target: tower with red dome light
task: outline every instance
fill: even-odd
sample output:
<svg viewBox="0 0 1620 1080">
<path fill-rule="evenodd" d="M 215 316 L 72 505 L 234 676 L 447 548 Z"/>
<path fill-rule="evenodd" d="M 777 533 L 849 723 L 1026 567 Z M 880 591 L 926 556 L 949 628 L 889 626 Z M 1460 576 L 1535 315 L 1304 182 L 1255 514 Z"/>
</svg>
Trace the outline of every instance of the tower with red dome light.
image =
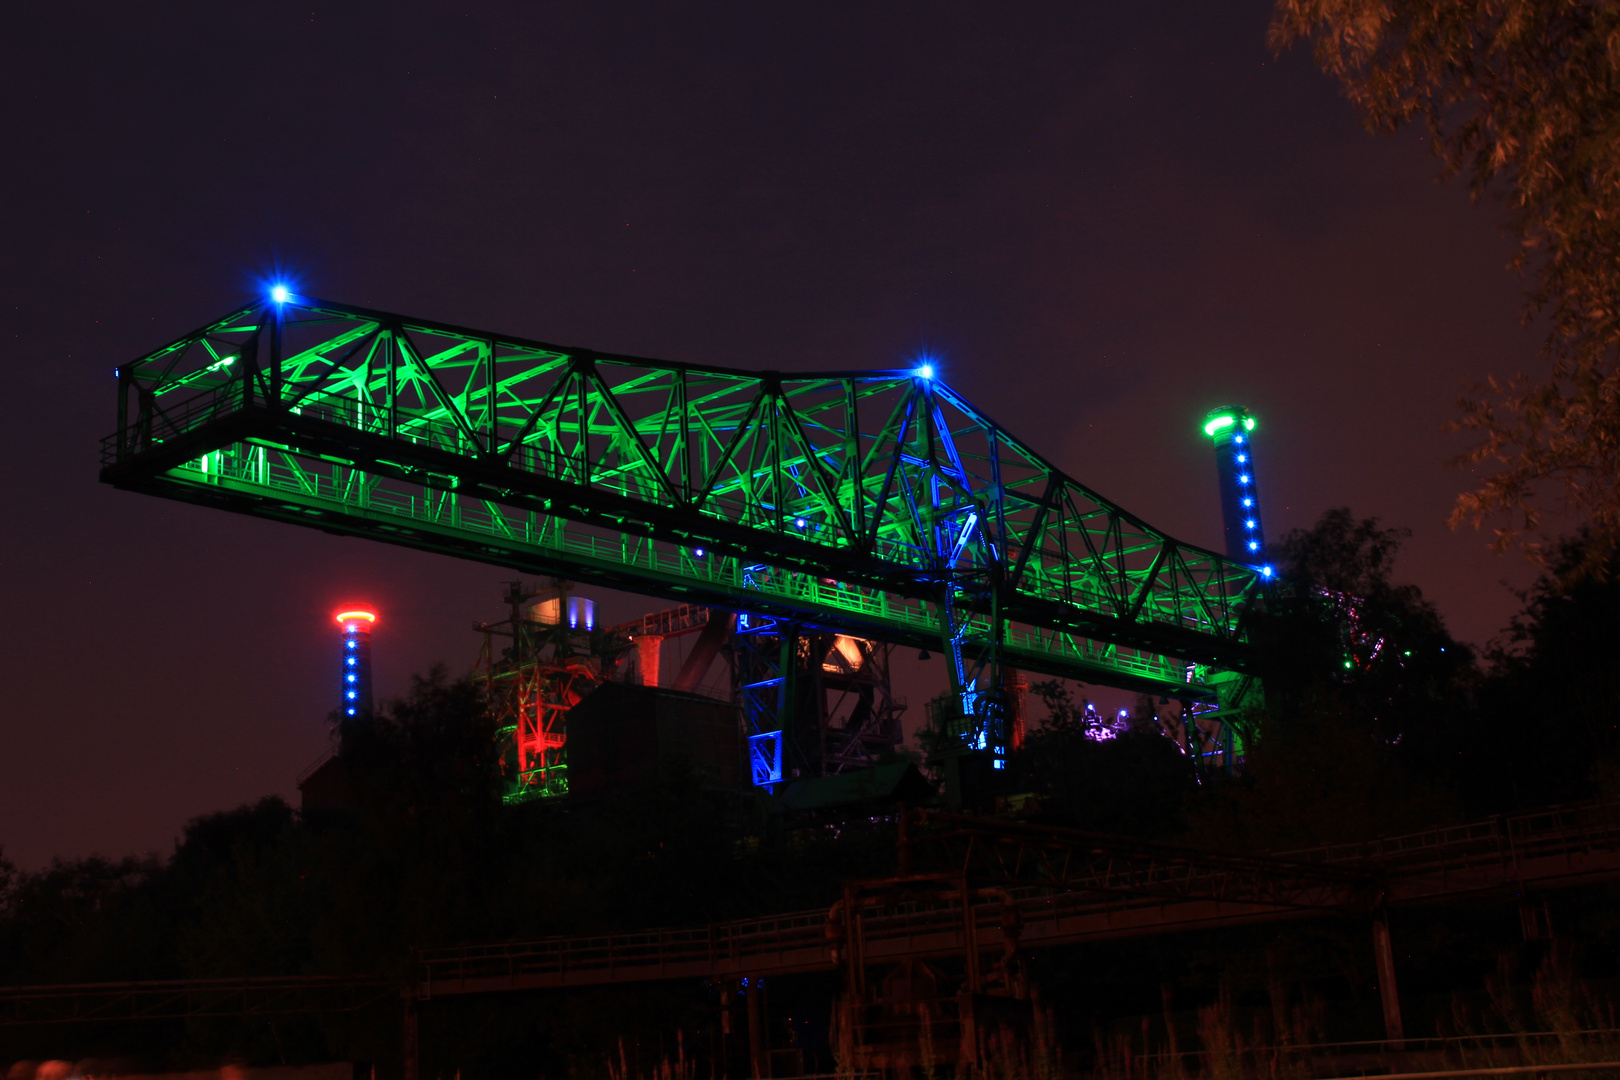
<svg viewBox="0 0 1620 1080">
<path fill-rule="evenodd" d="M 371 633 L 377 617 L 374 612 L 364 609 L 347 609 L 337 613 L 335 617 L 340 629 L 339 714 L 344 721 L 369 716 L 373 709 L 371 656 Z"/>
</svg>

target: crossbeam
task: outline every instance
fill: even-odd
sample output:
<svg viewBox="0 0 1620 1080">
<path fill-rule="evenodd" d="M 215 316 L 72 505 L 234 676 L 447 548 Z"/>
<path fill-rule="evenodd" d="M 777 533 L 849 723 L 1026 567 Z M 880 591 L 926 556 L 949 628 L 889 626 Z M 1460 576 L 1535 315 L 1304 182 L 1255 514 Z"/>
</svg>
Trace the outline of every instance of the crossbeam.
<svg viewBox="0 0 1620 1080">
<path fill-rule="evenodd" d="M 304 297 L 250 304 L 118 369 L 118 430 L 104 441 L 102 479 L 118 487 L 527 570 L 775 617 L 902 644 L 937 648 L 944 628 L 967 651 L 994 640 L 1016 667 L 1194 699 L 1213 700 L 1213 689 L 1188 673 L 1189 663 L 1247 670 L 1244 616 L 1258 588 L 1259 569 L 1172 539 L 1065 475 L 925 370 L 791 374 L 688 365 L 565 347 Z"/>
</svg>

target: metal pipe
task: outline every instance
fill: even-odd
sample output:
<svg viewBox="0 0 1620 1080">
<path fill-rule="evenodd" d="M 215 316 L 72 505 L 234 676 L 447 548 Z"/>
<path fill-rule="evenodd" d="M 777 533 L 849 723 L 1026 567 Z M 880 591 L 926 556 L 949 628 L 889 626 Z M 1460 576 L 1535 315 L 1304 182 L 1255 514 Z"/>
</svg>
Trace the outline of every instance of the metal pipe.
<svg viewBox="0 0 1620 1080">
<path fill-rule="evenodd" d="M 1505 1076 L 1577 1071 L 1594 1071 L 1604 1069 L 1620 1069 L 1620 1061 L 1509 1067 L 1485 1068 L 1466 1070 L 1432 1071 L 1384 1074 L 1380 1073 L 1330 1078 L 1326 1080 L 1402 1080 L 1439 1080 L 1456 1077 Z"/>
</svg>

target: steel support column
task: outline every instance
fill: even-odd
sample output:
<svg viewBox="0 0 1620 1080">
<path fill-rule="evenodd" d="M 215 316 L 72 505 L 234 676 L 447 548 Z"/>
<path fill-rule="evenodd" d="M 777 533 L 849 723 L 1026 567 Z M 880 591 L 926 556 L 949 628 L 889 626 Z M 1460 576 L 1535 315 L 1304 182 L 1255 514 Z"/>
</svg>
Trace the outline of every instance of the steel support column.
<svg viewBox="0 0 1620 1080">
<path fill-rule="evenodd" d="M 768 1049 L 768 1034 L 765 1030 L 765 1018 L 762 998 L 763 990 L 757 977 L 749 981 L 746 996 L 746 1004 L 749 1034 L 750 1069 L 753 1080 L 768 1080 L 770 1073 L 770 1061 Z"/>
<path fill-rule="evenodd" d="M 1400 1008 L 1394 960 L 1386 912 L 1380 912 L 1373 921 L 1372 930 L 1377 976 L 1386 1033 L 1386 1041 L 1390 1048 L 1398 1050 L 1404 1048 L 1404 1032 Z"/>
<path fill-rule="evenodd" d="M 637 658 L 642 686 L 658 687 L 660 682 L 660 669 L 662 636 L 646 634 L 636 636 Z"/>
<path fill-rule="evenodd" d="M 419 1010 L 416 995 L 407 993 L 403 999 L 402 1038 L 402 1072 L 403 1080 L 419 1080 Z"/>
</svg>

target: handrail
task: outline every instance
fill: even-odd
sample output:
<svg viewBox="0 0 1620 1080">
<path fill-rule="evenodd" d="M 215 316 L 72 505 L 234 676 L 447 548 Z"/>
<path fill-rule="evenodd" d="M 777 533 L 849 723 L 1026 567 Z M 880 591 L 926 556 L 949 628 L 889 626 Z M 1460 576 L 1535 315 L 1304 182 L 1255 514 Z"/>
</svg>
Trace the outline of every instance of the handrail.
<svg viewBox="0 0 1620 1080">
<path fill-rule="evenodd" d="M 1403 882 L 1425 882 L 1450 870 L 1487 865 L 1496 871 L 1486 884 L 1517 882 L 1527 859 L 1555 857 L 1604 845 L 1612 857 L 1598 869 L 1607 876 L 1620 876 L 1620 803 L 1588 803 L 1558 807 L 1366 842 L 1280 853 L 1269 858 L 1210 851 L 1215 860 L 1234 859 L 1260 867 L 1306 861 L 1325 852 L 1332 857 L 1318 860 L 1383 875 L 1389 902 L 1427 900 L 1477 889 L 1481 881 L 1442 882 L 1432 888 L 1401 890 Z M 828 916 L 824 908 L 698 926 L 431 948 L 416 954 L 422 979 L 434 985 L 499 974 L 536 975 L 566 968 L 571 977 L 638 960 L 651 969 L 706 960 L 741 961 L 790 950 L 821 949 L 823 966 L 833 967 L 832 939 L 825 937 Z M 1096 913 L 1142 910 L 1179 902 L 1210 903 L 1194 895 L 1178 901 L 1152 891 L 1133 894 L 1127 884 L 1118 891 L 1018 889 L 1013 897 L 1026 927 L 1060 923 Z M 963 915 L 958 905 L 914 903 L 862 921 L 863 940 L 867 949 L 960 930 Z M 1517 830 L 1539 832 L 1541 844 L 1504 863 L 1502 843 Z M 1002 916 L 1000 902 L 977 901 L 974 920 L 985 936 L 997 934 Z M 1593 819 L 1614 823 L 1599 833 L 1582 827 L 1552 832 L 1544 824 L 1582 822 Z M 1255 900 L 1227 900 L 1235 918 L 1256 918 Z M 1192 859 L 1197 850 L 1177 847 L 1174 852 Z M 1143 847 L 1137 840 L 1120 839 L 1125 848 Z M 1346 857 L 1353 848 L 1364 852 L 1360 860 Z M 1388 853 L 1427 856 L 1391 859 Z M 1432 838 L 1414 846 L 1412 838 Z"/>
</svg>

